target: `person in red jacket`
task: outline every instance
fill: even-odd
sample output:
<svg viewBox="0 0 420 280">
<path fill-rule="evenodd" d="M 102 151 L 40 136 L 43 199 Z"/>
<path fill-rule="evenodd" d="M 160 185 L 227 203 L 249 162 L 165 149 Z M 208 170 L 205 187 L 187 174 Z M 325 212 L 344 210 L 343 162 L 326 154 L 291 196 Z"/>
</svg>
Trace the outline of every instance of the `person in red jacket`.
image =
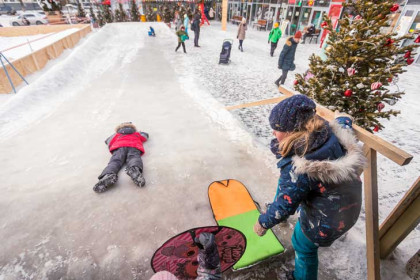
<svg viewBox="0 0 420 280">
<path fill-rule="evenodd" d="M 99 179 L 98 183 L 94 186 L 93 190 L 98 193 L 104 192 L 111 186 L 117 182 L 118 178 L 118 173 L 124 164 L 126 164 L 126 172 L 132 179 L 136 185 L 141 187 L 145 186 L 145 180 L 143 176 L 143 163 L 141 157 L 145 152 L 143 145 L 143 143 L 147 141 L 150 136 L 144 132 L 138 132 L 135 126 L 130 122 L 125 122 L 116 127 L 116 133 L 107 138 L 105 142 L 108 146 L 112 156 L 107 166 L 98 178 Z"/>
</svg>

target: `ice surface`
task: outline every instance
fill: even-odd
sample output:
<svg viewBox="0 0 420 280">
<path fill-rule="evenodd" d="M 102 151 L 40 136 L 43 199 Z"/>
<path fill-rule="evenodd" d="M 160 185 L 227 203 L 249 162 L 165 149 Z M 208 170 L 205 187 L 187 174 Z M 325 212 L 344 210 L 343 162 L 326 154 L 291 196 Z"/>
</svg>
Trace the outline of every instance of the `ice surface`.
<svg viewBox="0 0 420 280">
<path fill-rule="evenodd" d="M 232 48 L 231 65 L 217 65 L 223 38 L 236 38 L 236 26 L 228 25 L 228 32 L 222 32 L 218 23 L 201 29 L 200 48 L 194 48 L 191 40 L 187 41 L 187 54 L 174 52 L 178 38 L 164 24 L 153 24 L 158 36 L 154 38 L 147 37 L 148 24 L 125 23 L 108 25 L 100 31 L 90 35 L 72 51 L 29 78 L 32 82 L 6 101 L 0 108 L 0 152 L 2 156 L 0 210 L 0 238 L 5 241 L 0 246 L 0 279 L 92 279 L 147 279 L 152 273 L 149 263 L 154 250 L 170 237 L 188 228 L 215 224 L 208 205 L 207 187 L 213 180 L 235 178 L 243 182 L 258 202 L 270 201 L 274 195 L 278 175 L 273 158 L 266 147 L 272 136 L 267 119 L 271 106 L 263 106 L 228 112 L 222 106 L 242 103 L 279 96 L 273 82 L 278 78 L 277 59 L 285 39 L 281 39 L 274 58 L 269 56 L 268 32 L 249 30 L 242 53 L 237 50 L 237 40 Z M 150 141 L 145 144 L 146 152 L 144 158 L 147 187 L 139 190 L 122 171 L 116 188 L 99 196 L 90 189 L 110 157 L 103 142 L 113 131 L 114 126 L 123 121 L 132 121 L 141 129 L 150 133 Z M 334 274 L 336 279 L 366 279 L 364 216 L 363 211 L 359 221 L 353 229 L 329 248 L 320 249 L 321 275 Z M 401 115 L 386 122 L 386 129 L 378 135 L 415 155 L 420 151 L 419 131 L 414 125 L 420 114 L 417 94 L 419 67 L 412 65 L 399 79 L 408 94 L 394 107 L 402 109 Z M 410 165 L 402 167 L 381 158 L 378 162 L 380 190 L 380 219 L 384 219 L 419 173 L 419 160 L 415 157 Z M 417 250 L 420 231 L 418 227 L 397 249 L 390 259 L 382 262 L 382 279 L 408 279 L 404 272 L 404 262 Z M 318 45 L 298 45 L 295 73 L 306 71 L 308 55 L 318 51 Z M 268 275 L 275 266 L 269 266 L 256 273 Z M 286 85 L 291 87 L 294 73 L 290 73 Z M 236 279 L 248 279 L 242 274 Z"/>
<path fill-rule="evenodd" d="M 246 184 L 259 202 L 271 200 L 277 179 L 274 168 L 268 168 L 265 149 L 261 154 L 258 143 L 252 142 L 252 137 L 243 131 L 240 124 L 215 101 L 206 105 L 213 113 L 209 115 L 191 96 L 200 92 L 190 92 L 187 83 L 181 87 L 173 67 L 165 58 L 163 51 L 166 45 L 165 36 L 170 36 L 171 42 L 176 40 L 175 35 L 165 34 L 165 26 L 157 25 L 158 38 L 148 38 L 146 25 L 125 23 L 118 25 L 109 25 L 78 46 L 68 57 L 49 69 L 39 78 L 3 104 L 1 115 L 1 152 L 2 156 L 0 209 L 1 240 L 8 240 L 0 245 L 0 275 L 5 279 L 90 279 L 147 279 L 151 275 L 150 260 L 153 253 L 166 239 L 188 228 L 215 224 L 208 204 L 207 187 L 215 179 L 236 178 Z M 115 126 L 124 121 L 132 121 L 141 129 L 150 133 L 150 140 L 145 144 L 146 152 L 144 156 L 146 187 L 139 189 L 122 171 L 116 187 L 101 195 L 94 193 L 92 188 L 110 156 L 103 141 L 112 133 Z M 218 122 L 213 121 L 214 114 L 218 114 Z"/>
</svg>

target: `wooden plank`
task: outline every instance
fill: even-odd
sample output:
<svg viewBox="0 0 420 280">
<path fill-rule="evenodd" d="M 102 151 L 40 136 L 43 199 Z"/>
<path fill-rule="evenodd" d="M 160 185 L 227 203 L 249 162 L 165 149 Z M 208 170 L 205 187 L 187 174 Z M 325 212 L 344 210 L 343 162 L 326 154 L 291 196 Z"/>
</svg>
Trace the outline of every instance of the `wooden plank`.
<svg viewBox="0 0 420 280">
<path fill-rule="evenodd" d="M 370 280 L 380 280 L 380 253 L 379 240 L 378 197 L 377 174 L 377 155 L 375 150 L 365 144 L 364 149 L 368 160 L 368 164 L 364 170 L 364 185 L 365 203 L 366 225 L 366 243 L 367 265 L 368 272 L 367 279 Z"/>
<path fill-rule="evenodd" d="M 269 99 L 261 100 L 253 102 L 238 105 L 230 106 L 226 107 L 227 110 L 231 110 L 243 108 L 258 106 L 271 104 L 278 103 L 283 100 L 287 98 L 289 96 L 280 96 L 282 97 L 278 97 Z"/>
<path fill-rule="evenodd" d="M 380 240 L 380 254 L 381 258 L 385 258 L 395 249 L 420 222 L 420 197 L 417 198 L 407 209 L 399 218 L 395 223 Z"/>
<path fill-rule="evenodd" d="M 410 189 L 406 193 L 404 196 L 396 206 L 391 213 L 381 225 L 379 230 L 379 234 L 381 251 L 381 258 L 386 258 L 399 244 L 419 223 L 420 219 L 420 176 Z"/>
<path fill-rule="evenodd" d="M 413 156 L 390 143 L 354 124 L 353 127 L 354 131 L 359 140 L 368 145 L 375 148 L 378 152 L 390 159 L 401 166 L 406 165 L 412 160 Z M 279 87 L 279 90 L 284 96 L 276 98 L 267 99 L 254 102 L 231 106 L 226 107 L 227 110 L 231 110 L 255 106 L 267 105 L 277 103 L 295 94 L 293 92 L 283 87 Z M 318 104 L 317 105 L 317 114 L 329 121 L 332 121 L 334 118 L 334 113 L 330 110 Z"/>
</svg>

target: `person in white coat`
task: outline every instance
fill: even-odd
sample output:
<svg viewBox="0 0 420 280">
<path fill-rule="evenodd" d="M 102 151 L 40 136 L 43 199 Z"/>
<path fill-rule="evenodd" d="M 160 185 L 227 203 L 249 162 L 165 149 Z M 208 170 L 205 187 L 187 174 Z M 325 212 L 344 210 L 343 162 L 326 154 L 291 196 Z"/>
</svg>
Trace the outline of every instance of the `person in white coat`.
<svg viewBox="0 0 420 280">
<path fill-rule="evenodd" d="M 188 36 L 188 31 L 189 19 L 187 15 L 188 14 L 184 14 L 184 24 L 183 24 L 185 28 L 185 32 L 187 33 Z"/>
</svg>

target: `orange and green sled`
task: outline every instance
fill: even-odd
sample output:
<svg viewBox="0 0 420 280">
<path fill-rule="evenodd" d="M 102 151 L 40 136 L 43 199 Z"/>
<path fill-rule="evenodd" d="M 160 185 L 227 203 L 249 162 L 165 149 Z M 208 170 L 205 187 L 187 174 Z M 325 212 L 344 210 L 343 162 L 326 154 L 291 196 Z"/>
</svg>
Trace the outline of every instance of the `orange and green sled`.
<svg viewBox="0 0 420 280">
<path fill-rule="evenodd" d="M 213 182 L 209 187 L 208 192 L 210 202 L 214 216 L 218 225 L 231 227 L 240 231 L 246 236 L 247 242 L 247 246 L 244 254 L 240 260 L 233 266 L 234 271 L 251 266 L 265 259 L 282 253 L 284 249 L 282 245 L 272 231 L 268 230 L 266 234 L 262 237 L 259 236 L 252 230 L 260 214 L 253 200 L 245 186 L 237 180 L 230 179 L 226 180 Z"/>
</svg>

